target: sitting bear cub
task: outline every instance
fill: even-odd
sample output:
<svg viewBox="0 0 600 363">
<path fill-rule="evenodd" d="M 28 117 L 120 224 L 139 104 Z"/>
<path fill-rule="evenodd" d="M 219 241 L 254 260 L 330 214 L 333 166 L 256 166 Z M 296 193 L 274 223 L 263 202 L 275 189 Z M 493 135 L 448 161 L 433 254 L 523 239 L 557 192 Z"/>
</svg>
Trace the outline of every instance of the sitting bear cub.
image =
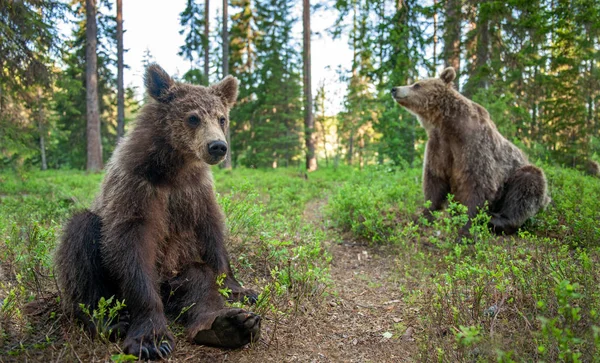
<svg viewBox="0 0 600 363">
<path fill-rule="evenodd" d="M 449 193 L 453 194 L 456 200 L 467 207 L 469 219 L 474 217 L 487 200 L 491 217 L 489 224 L 494 233 L 514 234 L 522 224 L 550 202 L 547 192 L 546 181 L 543 171 L 529 163 L 525 154 L 500 134 L 487 111 L 480 105 L 464 97 L 452 87 L 456 71 L 451 67 L 445 69 L 439 78 L 426 79 L 408 86 L 394 87 L 391 93 L 396 102 L 417 116 L 428 135 L 423 173 L 423 187 L 425 199 L 431 201 L 431 206 L 423 211 L 423 216 L 431 221 L 433 212 L 442 208 Z M 471 221 L 461 229 L 461 235 L 467 235 Z"/>
<path fill-rule="evenodd" d="M 175 82 L 160 66 L 150 65 L 146 70 L 145 83 L 149 99 L 141 110 L 134 127 L 120 143 L 109 161 L 101 189 L 90 210 L 77 213 L 67 224 L 55 257 L 57 278 L 66 312 L 84 323 L 92 335 L 97 327 L 82 310 L 80 304 L 95 310 L 101 297 L 125 300 L 126 311 L 122 311 L 118 321 L 110 328 L 113 334 L 124 335 L 124 352 L 143 359 L 166 358 L 174 349 L 174 338 L 168 328 L 167 316 L 175 318 L 184 325 L 187 338 L 194 343 L 230 348 L 238 347 L 257 340 L 260 332 L 261 317 L 241 309 L 227 308 L 216 279 L 224 276 L 224 285 L 231 290 L 230 299 L 255 301 L 257 296 L 253 291 L 244 289 L 234 278 L 224 244 L 225 234 L 224 217 L 216 199 L 210 165 L 215 165 L 225 158 L 228 147 L 224 133 L 227 127 L 229 111 L 238 96 L 238 81 L 230 76 L 209 88 Z"/>
</svg>

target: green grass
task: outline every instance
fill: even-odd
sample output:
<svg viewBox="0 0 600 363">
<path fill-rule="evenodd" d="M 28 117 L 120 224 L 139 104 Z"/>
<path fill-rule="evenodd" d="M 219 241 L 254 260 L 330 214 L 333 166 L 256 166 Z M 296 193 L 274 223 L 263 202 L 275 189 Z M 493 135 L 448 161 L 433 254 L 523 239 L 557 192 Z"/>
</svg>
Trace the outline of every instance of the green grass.
<svg viewBox="0 0 600 363">
<path fill-rule="evenodd" d="M 376 169 L 359 174 L 342 185 L 329 203 L 329 214 L 335 226 L 371 243 L 397 244 L 399 251 L 399 275 L 404 277 L 404 285 L 419 286 L 420 303 L 422 310 L 421 327 L 424 333 L 420 342 L 422 358 L 428 361 L 568 361 L 596 361 L 600 355 L 600 270 L 597 266 L 600 260 L 600 181 L 573 170 L 545 167 L 553 202 L 547 209 L 528 221 L 517 237 L 495 237 L 485 227 L 489 217 L 481 212 L 472 228 L 473 244 L 454 244 L 458 231 L 466 219 L 464 206 L 451 202 L 445 212 L 437 213 L 435 222 L 420 227 L 410 222 L 417 209 L 422 207 L 420 178 L 416 170 L 387 173 Z"/>
<path fill-rule="evenodd" d="M 326 293 L 326 287 L 330 282 L 328 270 L 330 257 L 323 247 L 326 234 L 323 229 L 311 227 L 302 222 L 306 204 L 334 187 L 337 171 L 329 170 L 312 174 L 308 181 L 302 172 L 283 169 L 270 172 L 247 170 L 226 171 L 214 168 L 219 202 L 226 213 L 229 232 L 228 246 L 239 278 L 263 293 L 254 310 L 272 321 L 276 321 L 292 313 L 305 299 L 318 300 Z M 0 239 L 7 242 L 0 246 L 1 273 L 0 284 L 0 353 L 17 356 L 37 347 L 43 341 L 44 345 L 73 344 L 56 335 L 40 338 L 38 328 L 31 324 L 22 311 L 26 303 L 41 297 L 54 296 L 56 289 L 53 277 L 52 254 L 58 241 L 62 226 L 74 211 L 88 207 L 99 189 L 102 175 L 71 171 L 34 171 L 20 174 L 8 173 L 0 174 Z M 52 311 L 53 320 L 60 312 Z"/>
<path fill-rule="evenodd" d="M 241 169 L 230 171 L 215 169 L 215 179 L 220 202 L 226 214 L 229 233 L 228 247 L 241 280 L 264 293 L 254 309 L 277 325 L 297 313 L 303 303 L 321 304 L 324 296 L 334 293 L 336 288 L 329 272 L 331 257 L 327 250 L 327 243 L 349 238 L 369 244 L 391 246 L 397 266 L 395 282 L 407 305 L 418 308 L 420 317 L 417 337 L 422 361 L 567 361 L 597 361 L 600 354 L 600 239 L 600 181 L 573 170 L 545 167 L 553 203 L 526 224 L 518 236 L 496 237 L 485 228 L 488 217 L 482 212 L 472 227 L 472 244 L 455 244 L 458 230 L 466 218 L 463 206 L 453 202 L 428 225 L 416 225 L 411 221 L 423 206 L 420 169 L 396 170 L 380 167 L 368 167 L 361 171 L 345 168 L 320 170 L 309 175 L 294 169 L 261 170 Z M 40 327 L 22 312 L 26 303 L 36 298 L 54 295 L 52 255 L 63 224 L 73 211 L 89 206 L 98 190 L 102 175 L 70 171 L 0 173 L 0 239 L 6 242 L 0 245 L 0 354 L 18 355 L 75 345 L 76 337 L 44 332 L 41 327 L 54 324 L 60 317 L 60 311 L 51 311 Z M 112 353 L 118 353 L 116 346 L 111 345 Z M 324 205 L 324 215 L 318 211 Z"/>
</svg>

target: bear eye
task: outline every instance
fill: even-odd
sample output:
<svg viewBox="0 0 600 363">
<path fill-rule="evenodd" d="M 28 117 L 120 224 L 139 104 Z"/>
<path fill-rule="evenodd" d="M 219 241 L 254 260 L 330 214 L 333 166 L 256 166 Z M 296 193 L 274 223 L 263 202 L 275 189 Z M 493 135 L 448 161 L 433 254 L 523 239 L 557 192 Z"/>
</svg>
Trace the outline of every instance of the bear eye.
<svg viewBox="0 0 600 363">
<path fill-rule="evenodd" d="M 189 126 L 195 127 L 199 126 L 200 122 L 200 118 L 198 116 L 194 115 L 190 115 L 187 119 L 187 122 Z"/>
<path fill-rule="evenodd" d="M 220 126 L 223 127 L 224 127 L 226 123 L 226 118 L 224 116 L 220 116 L 222 117 L 219 119 Z"/>
<path fill-rule="evenodd" d="M 422 86 L 418 83 L 417 83 L 413 85 L 413 89 L 418 89 Z"/>
</svg>

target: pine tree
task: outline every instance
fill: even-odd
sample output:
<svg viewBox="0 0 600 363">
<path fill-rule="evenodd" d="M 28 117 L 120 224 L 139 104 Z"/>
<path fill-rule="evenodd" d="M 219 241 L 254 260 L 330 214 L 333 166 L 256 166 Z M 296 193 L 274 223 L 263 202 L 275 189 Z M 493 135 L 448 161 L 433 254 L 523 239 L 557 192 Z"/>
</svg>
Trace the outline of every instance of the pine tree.
<svg viewBox="0 0 600 363">
<path fill-rule="evenodd" d="M 231 74 L 239 79 L 239 96 L 235 107 L 231 110 L 229 131 L 230 135 L 230 147 L 232 159 L 232 165 L 237 165 L 239 158 L 247 153 L 253 132 L 251 126 L 256 104 L 255 94 L 256 88 L 256 43 L 258 33 L 256 23 L 256 15 L 250 0 L 232 0 L 231 5 L 234 11 L 231 18 L 231 25 L 229 32 L 228 53 L 229 57 L 227 66 Z"/>
<path fill-rule="evenodd" d="M 50 0 L 32 1 L 0 1 L 0 164 L 18 166 L 28 163 L 40 164 L 43 170 L 48 163 L 46 152 L 48 145 L 47 135 L 53 124 L 53 118 L 49 111 L 51 99 L 52 87 L 55 77 L 54 66 L 52 58 L 62 46 L 61 40 L 58 36 L 57 23 L 69 10 L 62 2 Z"/>
<path fill-rule="evenodd" d="M 291 37 L 291 31 L 295 21 L 291 15 L 292 3 L 288 0 L 264 0 L 256 2 L 257 29 L 260 29 L 260 34 L 256 41 L 256 60 L 259 65 L 256 72 L 256 84 L 251 121 L 251 132 L 245 157 L 243 163 L 248 166 L 273 167 L 290 165 L 299 162 L 301 152 L 302 108 L 299 55 L 296 50 L 297 46 Z"/>
<path fill-rule="evenodd" d="M 72 37 L 65 44 L 67 51 L 63 53 L 63 57 L 61 61 L 65 66 L 57 78 L 53 106 L 54 111 L 57 115 L 57 126 L 60 137 L 56 142 L 56 146 L 50 152 L 57 166 L 67 166 L 75 168 L 83 168 L 86 164 L 86 117 L 86 76 L 85 72 L 86 64 L 86 33 L 87 23 L 85 15 L 85 2 L 81 0 L 75 4 L 75 16 L 77 20 Z M 100 125 L 102 137 L 102 157 L 105 161 L 112 152 L 116 143 L 117 112 L 116 107 L 116 78 L 113 70 L 116 65 L 115 54 L 116 28 L 115 17 L 109 14 L 112 10 L 107 4 L 102 2 L 97 15 L 98 34 L 97 51 L 95 55 L 97 59 L 97 77 Z M 127 105 L 129 95 L 125 92 Z"/>
<path fill-rule="evenodd" d="M 190 70 L 182 76 L 185 81 L 197 84 L 208 84 L 208 64 L 207 60 L 209 39 L 205 33 L 207 21 L 205 23 L 205 18 L 208 19 L 208 14 L 205 14 L 205 9 L 194 0 L 187 0 L 186 7 L 180 14 L 180 24 L 182 27 L 180 34 L 186 34 L 185 39 L 185 43 L 181 46 L 178 54 L 190 62 Z M 200 59 L 204 58 L 204 74 L 200 70 Z"/>
</svg>

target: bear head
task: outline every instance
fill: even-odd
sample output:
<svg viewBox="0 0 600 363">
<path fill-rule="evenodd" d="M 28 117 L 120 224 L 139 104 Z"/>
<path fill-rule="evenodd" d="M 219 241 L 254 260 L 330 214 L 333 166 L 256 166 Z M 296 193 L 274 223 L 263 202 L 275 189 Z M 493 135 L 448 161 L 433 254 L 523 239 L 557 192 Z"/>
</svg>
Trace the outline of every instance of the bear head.
<svg viewBox="0 0 600 363">
<path fill-rule="evenodd" d="M 238 80 L 231 76 L 227 76 L 220 82 L 207 87 L 181 83 L 174 81 L 159 65 L 153 64 L 148 66 L 144 77 L 145 85 L 148 94 L 155 102 L 154 109 L 160 110 L 162 122 L 168 131 L 166 136 L 170 145 L 185 155 L 190 155 L 211 165 L 219 164 L 225 158 L 228 148 L 225 134 L 229 121 L 229 110 L 235 104 L 238 94 Z"/>
<path fill-rule="evenodd" d="M 453 81 L 456 75 L 455 71 L 452 67 L 448 67 L 441 73 L 440 78 L 432 78 L 419 81 L 411 85 L 395 87 L 392 88 L 392 96 L 396 102 L 417 116 L 422 123 L 424 127 L 434 126 L 435 122 L 442 114 L 444 108 L 448 106 L 447 101 L 456 97 L 456 92 L 453 87 Z"/>
</svg>

